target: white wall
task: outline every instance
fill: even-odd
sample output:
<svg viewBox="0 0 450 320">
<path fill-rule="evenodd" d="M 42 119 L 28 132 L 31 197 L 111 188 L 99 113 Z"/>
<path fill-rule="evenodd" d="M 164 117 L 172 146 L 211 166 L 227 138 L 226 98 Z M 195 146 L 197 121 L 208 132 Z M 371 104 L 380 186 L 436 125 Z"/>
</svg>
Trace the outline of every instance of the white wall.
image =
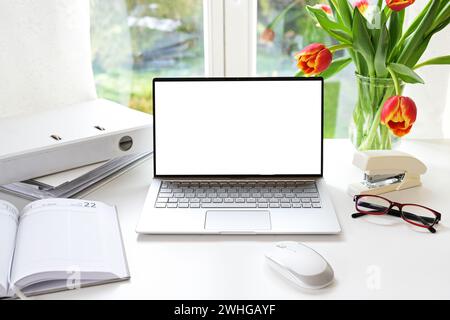
<svg viewBox="0 0 450 320">
<path fill-rule="evenodd" d="M 447 87 L 447 103 L 446 108 L 444 112 L 443 129 L 443 133 L 445 138 L 450 138 L 450 82 L 449 80 Z"/>
<path fill-rule="evenodd" d="M 417 84 L 412 85 L 408 84 L 405 89 L 404 95 L 409 96 L 415 101 L 418 109 L 418 118 L 408 138 L 440 138 L 445 135 L 450 138 L 450 133 L 448 128 L 450 124 L 450 95 L 449 91 L 450 85 L 450 66 L 446 65 L 441 65 L 437 66 L 426 66 L 416 70 L 425 81 L 425 85 Z M 424 61 L 437 56 L 441 56 L 450 54 L 450 27 L 449 26 L 434 36 L 420 61 Z M 417 0 L 415 3 L 406 9 L 406 22 L 409 24 L 416 16 L 426 4 L 429 0 Z"/>
<path fill-rule="evenodd" d="M 49 108 L 75 103 L 92 99 L 96 97 L 96 92 L 91 63 L 89 9 L 89 0 L 35 0 L 19 1 L 1 0 L 0 6 L 0 117 L 10 116 L 21 113 L 28 113 Z"/>
</svg>

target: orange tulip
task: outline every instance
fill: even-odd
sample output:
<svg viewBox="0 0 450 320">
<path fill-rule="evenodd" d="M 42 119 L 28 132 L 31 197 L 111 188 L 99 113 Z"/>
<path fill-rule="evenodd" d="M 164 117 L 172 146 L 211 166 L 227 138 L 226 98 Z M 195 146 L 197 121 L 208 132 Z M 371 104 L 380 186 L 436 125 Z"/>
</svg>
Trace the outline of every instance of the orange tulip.
<svg viewBox="0 0 450 320">
<path fill-rule="evenodd" d="M 261 33 L 260 40 L 264 43 L 272 43 L 275 37 L 275 33 L 272 29 L 268 27 Z"/>
<path fill-rule="evenodd" d="M 355 1 L 354 6 L 357 7 L 361 14 L 364 14 L 366 10 L 367 10 L 369 5 L 368 0 L 360 0 L 356 2 Z"/>
<path fill-rule="evenodd" d="M 314 43 L 309 45 L 295 55 L 297 62 L 297 66 L 307 76 L 319 74 L 328 68 L 331 63 L 332 59 L 332 54 L 328 48 L 324 45 L 320 43 Z"/>
<path fill-rule="evenodd" d="M 381 113 L 381 123 L 387 126 L 392 132 L 395 136 L 401 137 L 409 133 L 413 125 L 416 120 L 417 113 L 417 109 L 415 103 L 411 98 L 402 96 L 393 96 L 388 99 L 383 106 Z"/>
<path fill-rule="evenodd" d="M 399 11 L 411 5 L 416 1 L 414 0 L 386 0 L 386 5 L 391 9 L 395 11 Z"/>
</svg>

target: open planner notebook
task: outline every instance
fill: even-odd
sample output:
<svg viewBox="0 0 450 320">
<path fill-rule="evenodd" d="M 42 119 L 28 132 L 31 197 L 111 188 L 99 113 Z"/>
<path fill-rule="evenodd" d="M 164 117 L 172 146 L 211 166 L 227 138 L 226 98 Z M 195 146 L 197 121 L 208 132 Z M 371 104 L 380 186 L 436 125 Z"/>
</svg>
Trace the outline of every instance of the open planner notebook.
<svg viewBox="0 0 450 320">
<path fill-rule="evenodd" d="M 10 203 L 0 200 L 0 297 L 12 297 L 22 294 L 28 296 L 129 279 L 129 273 L 116 209 L 100 202 L 68 199 L 46 199 L 33 202 L 26 206 L 21 212 Z"/>
</svg>

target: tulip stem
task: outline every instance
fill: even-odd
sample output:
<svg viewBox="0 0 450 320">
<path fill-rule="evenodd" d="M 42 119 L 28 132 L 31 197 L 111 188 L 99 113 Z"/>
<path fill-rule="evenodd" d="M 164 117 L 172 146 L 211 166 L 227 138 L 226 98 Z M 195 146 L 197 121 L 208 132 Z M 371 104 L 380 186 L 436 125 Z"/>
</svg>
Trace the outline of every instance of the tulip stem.
<svg viewBox="0 0 450 320">
<path fill-rule="evenodd" d="M 333 53 L 336 51 L 342 50 L 345 49 L 350 48 L 353 46 L 349 44 L 339 44 L 337 45 L 331 46 L 327 49 L 331 50 L 329 51 Z"/>
<path fill-rule="evenodd" d="M 390 67 L 387 67 L 387 69 L 391 76 L 394 83 L 395 91 L 397 96 L 399 96 L 401 93 L 399 82 L 397 75 L 392 70 Z"/>
<path fill-rule="evenodd" d="M 380 107 L 374 117 L 374 119 L 367 136 L 364 140 L 362 144 L 360 146 L 360 150 L 369 150 L 373 141 L 374 138 L 377 131 L 377 129 L 380 123 L 381 112 L 382 108 Z"/>
</svg>

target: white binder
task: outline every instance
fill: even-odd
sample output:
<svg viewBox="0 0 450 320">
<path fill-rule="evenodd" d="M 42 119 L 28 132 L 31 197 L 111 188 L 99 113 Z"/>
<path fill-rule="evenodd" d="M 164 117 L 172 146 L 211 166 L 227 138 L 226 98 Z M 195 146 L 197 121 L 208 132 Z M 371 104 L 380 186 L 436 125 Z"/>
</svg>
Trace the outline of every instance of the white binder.
<svg viewBox="0 0 450 320">
<path fill-rule="evenodd" d="M 84 103 L 52 109 L 41 113 L 21 115 L 0 119 L 0 185 L 34 178 L 110 159 L 128 154 L 149 152 L 153 151 L 152 123 L 152 116 L 103 99 L 97 99 Z"/>
</svg>

